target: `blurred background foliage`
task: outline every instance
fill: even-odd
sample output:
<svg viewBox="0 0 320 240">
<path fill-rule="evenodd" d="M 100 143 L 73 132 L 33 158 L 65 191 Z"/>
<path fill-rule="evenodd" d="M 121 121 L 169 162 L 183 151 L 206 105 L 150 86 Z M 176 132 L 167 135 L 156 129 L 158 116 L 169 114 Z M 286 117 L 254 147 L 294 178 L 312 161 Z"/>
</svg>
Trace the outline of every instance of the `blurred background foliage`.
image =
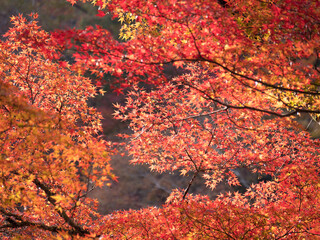
<svg viewBox="0 0 320 240">
<path fill-rule="evenodd" d="M 65 0 L 1 0 L 0 7 L 0 35 L 4 34 L 10 26 L 10 17 L 14 15 L 22 14 L 26 16 L 34 11 L 39 14 L 38 22 L 40 26 L 47 31 L 51 31 L 55 29 L 62 29 L 75 28 L 82 29 L 89 25 L 99 25 L 109 30 L 115 38 L 118 38 L 119 33 L 120 23 L 116 20 L 112 20 L 112 18 L 109 14 L 102 18 L 96 16 L 97 11 L 96 7 L 90 4 L 84 4 L 80 2 L 73 6 Z"/>
</svg>

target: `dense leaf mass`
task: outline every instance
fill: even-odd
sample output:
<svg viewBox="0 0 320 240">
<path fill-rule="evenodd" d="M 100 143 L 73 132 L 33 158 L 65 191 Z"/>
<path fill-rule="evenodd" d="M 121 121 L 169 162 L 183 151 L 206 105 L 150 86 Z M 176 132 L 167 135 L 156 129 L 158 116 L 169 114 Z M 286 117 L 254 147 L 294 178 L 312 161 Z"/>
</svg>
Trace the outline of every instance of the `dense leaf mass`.
<svg viewBox="0 0 320 240">
<path fill-rule="evenodd" d="M 56 31 L 51 34 L 43 32 L 34 21 L 28 22 L 21 17 L 13 17 L 14 27 L 5 35 L 7 39 L 1 43 L 1 109 L 1 164 L 2 198 L 0 211 L 3 236 L 27 234 L 40 238 L 45 235 L 69 237 L 74 236 L 105 239 L 314 239 L 320 238 L 320 200 L 319 145 L 318 135 L 308 132 L 311 122 L 303 127 L 298 124 L 302 116 L 309 116 L 315 123 L 320 114 L 319 81 L 320 2 L 316 0 L 280 0 L 270 1 L 248 0 L 219 1 L 207 0 L 169 0 L 156 2 L 147 0 L 82 0 L 98 6 L 98 16 L 103 17 L 108 11 L 123 24 L 120 33 L 123 42 L 116 41 L 108 31 L 98 26 L 80 30 Z M 185 190 L 174 190 L 163 207 L 116 212 L 103 218 L 93 214 L 92 207 L 84 197 L 92 184 L 101 184 L 111 176 L 105 142 L 96 136 L 101 129 L 99 114 L 87 105 L 87 99 L 95 95 L 95 89 L 83 75 L 89 71 L 99 84 L 108 75 L 114 90 L 128 93 L 125 105 L 116 104 L 115 118 L 128 122 L 132 135 L 121 135 L 129 140 L 127 147 L 134 164 L 148 164 L 151 170 L 159 172 L 178 170 L 193 177 Z M 204 177 L 207 187 L 214 189 L 219 182 L 226 181 L 231 185 L 241 184 L 234 171 L 239 168 L 246 168 L 255 173 L 269 176 L 273 180 L 250 185 L 243 194 L 237 192 L 221 195 L 215 199 L 189 193 L 189 188 L 195 177 Z M 74 52 L 72 62 L 59 61 L 62 52 Z M 168 69 L 175 69 L 177 73 L 169 77 Z M 19 98 L 9 101 L 16 92 Z M 77 0 L 68 0 L 74 5 Z"/>
<path fill-rule="evenodd" d="M 1 238 L 10 238 L 16 235 L 25 235 L 34 238 L 46 238 L 48 233 L 64 232 L 73 235 L 83 235 L 90 232 L 86 228 L 93 226 L 92 217 L 94 213 L 94 202 L 85 197 L 87 193 L 95 184 L 101 184 L 111 176 L 108 161 L 109 157 L 106 151 L 108 144 L 96 136 L 101 129 L 100 121 L 101 117 L 95 110 L 87 105 L 88 98 L 95 96 L 95 89 L 89 80 L 69 70 L 68 66 L 51 61 L 57 50 L 51 42 L 51 35 L 39 29 L 35 21 L 28 23 L 23 17 L 12 17 L 14 27 L 5 35 L 6 40 L 0 42 L 1 106 L 1 127 L 0 131 L 1 153 L 1 201 L 0 205 Z M 100 175 L 105 176 L 99 180 L 95 179 Z"/>
</svg>

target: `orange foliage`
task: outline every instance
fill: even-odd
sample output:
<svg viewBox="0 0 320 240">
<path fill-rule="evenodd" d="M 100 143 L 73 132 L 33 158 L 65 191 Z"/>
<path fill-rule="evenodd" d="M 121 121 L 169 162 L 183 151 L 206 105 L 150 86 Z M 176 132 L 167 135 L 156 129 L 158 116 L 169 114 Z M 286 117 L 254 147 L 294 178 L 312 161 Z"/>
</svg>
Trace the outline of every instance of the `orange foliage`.
<svg viewBox="0 0 320 240">
<path fill-rule="evenodd" d="M 5 36 L 6 40 L 0 42 L 1 106 L 1 127 L 0 131 L 1 153 L 1 166 L 0 170 L 1 188 L 0 216 L 2 238 L 24 235 L 29 237 L 42 239 L 50 237 L 50 233 L 65 232 L 71 235 L 83 235 L 88 233 L 87 227 L 92 227 L 92 216 L 96 215 L 94 202 L 86 198 L 86 194 L 96 185 L 102 185 L 107 178 L 102 177 L 112 177 L 108 163 L 109 155 L 106 151 L 108 144 L 96 135 L 101 131 L 100 116 L 95 109 L 87 105 L 88 98 L 95 96 L 95 89 L 88 79 L 82 77 L 57 62 L 50 60 L 57 50 L 49 44 L 50 35 L 39 28 L 35 21 L 28 22 L 20 16 L 12 18 L 14 26 Z M 101 181 L 96 177 L 101 176 Z"/>
</svg>

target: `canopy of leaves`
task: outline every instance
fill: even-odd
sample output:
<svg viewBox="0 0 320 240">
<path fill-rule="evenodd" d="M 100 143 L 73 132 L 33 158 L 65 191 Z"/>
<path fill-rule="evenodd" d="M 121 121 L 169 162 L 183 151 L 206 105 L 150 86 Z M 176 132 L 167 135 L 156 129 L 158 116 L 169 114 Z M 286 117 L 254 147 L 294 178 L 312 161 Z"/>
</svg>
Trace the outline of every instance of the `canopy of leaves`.
<svg viewBox="0 0 320 240">
<path fill-rule="evenodd" d="M 89 27 L 84 30 L 57 31 L 50 35 L 40 30 L 34 22 L 27 23 L 21 17 L 13 18 L 15 27 L 6 34 L 8 40 L 2 43 L 2 72 L 6 95 L 17 88 L 33 108 L 47 113 L 45 120 L 33 127 L 33 112 L 21 104 L 8 105 L 3 99 L 3 155 L 3 180 L 13 184 L 7 187 L 3 183 L 3 229 L 14 229 L 11 234 L 20 234 L 22 230 L 35 235 L 34 227 L 42 229 L 43 233 L 56 232 L 84 236 L 97 235 L 103 239 L 179 239 L 252 239 L 256 238 L 277 239 L 320 238 L 320 211 L 319 140 L 312 139 L 307 131 L 301 131 L 294 118 L 304 113 L 317 118 L 320 112 L 319 72 L 320 2 L 299 0 L 258 1 L 167 0 L 158 2 L 143 0 L 87 0 L 99 7 L 98 15 L 102 17 L 107 10 L 123 23 L 120 35 L 125 41 L 119 44 L 108 31 L 100 27 Z M 128 90 L 126 105 L 116 105 L 115 117 L 129 123 L 133 135 L 123 137 L 131 139 L 127 146 L 134 164 L 148 164 L 153 171 L 161 172 L 179 170 L 182 175 L 189 174 L 194 176 L 185 190 L 174 191 L 162 208 L 150 208 L 133 211 L 116 212 L 96 222 L 89 216 L 90 208 L 82 197 L 97 176 L 110 176 L 109 167 L 104 157 L 105 142 L 94 137 L 100 129 L 98 114 L 86 105 L 87 98 L 94 95 L 94 89 L 87 79 L 80 76 L 88 70 L 100 81 L 107 73 L 115 78 L 113 87 L 119 92 Z M 187 192 L 194 179 L 200 176 L 204 178 L 208 187 L 214 189 L 223 179 L 231 185 L 240 184 L 234 170 L 243 166 L 255 173 L 271 175 L 272 181 L 252 184 L 244 194 L 230 193 L 211 200 L 204 196 L 193 196 Z M 75 63 L 57 62 L 60 56 L 58 50 L 73 49 Z M 173 65 L 179 73 L 174 78 L 164 73 Z M 18 199 L 19 193 L 28 188 L 21 186 L 29 182 L 28 192 Z M 12 108 L 20 114 L 11 115 Z M 79 180 L 83 175 L 88 184 Z M 77 0 L 69 0 L 73 5 Z M 23 131 L 36 131 L 27 134 Z M 29 151 L 16 151 L 20 148 Z"/>
<path fill-rule="evenodd" d="M 319 213 L 316 207 L 319 203 L 319 141 L 310 139 L 309 134 L 298 129 L 293 117 L 306 113 L 316 117 L 319 113 L 319 24 L 319 1 L 284 0 L 274 1 L 151 1 L 116 1 L 89 1 L 98 6 L 101 11 L 108 10 L 124 24 L 120 34 L 126 42 L 120 44 L 113 41 L 105 30 L 92 28 L 82 31 L 75 31 L 59 37 L 69 44 L 71 39 L 76 40 L 76 66 L 90 70 L 99 77 L 106 73 L 114 75 L 118 81 L 120 89 L 133 86 L 129 92 L 125 106 L 117 105 L 116 118 L 128 121 L 133 132 L 130 143 L 128 148 L 135 164 L 150 164 L 151 170 L 162 172 L 180 170 L 182 174 L 193 173 L 194 177 L 201 175 L 210 188 L 215 188 L 216 184 L 225 179 L 232 185 L 240 184 L 233 170 L 244 166 L 252 171 L 272 176 L 273 182 L 253 184 L 244 195 L 237 194 L 221 197 L 215 201 L 206 200 L 204 205 L 199 206 L 200 196 L 188 197 L 188 189 L 172 197 L 176 205 L 169 203 L 161 209 L 148 209 L 138 212 L 122 213 L 109 220 L 110 224 L 117 219 L 124 222 L 116 232 L 123 237 L 139 237 L 157 236 L 161 238 L 251 238 L 264 236 L 268 238 L 291 238 L 316 237 L 319 233 Z M 179 69 L 180 75 L 170 79 L 164 72 L 172 65 Z M 141 81 L 153 86 L 145 89 L 141 87 Z"/>
<path fill-rule="evenodd" d="M 1 238 L 24 235 L 34 238 L 46 238 L 48 233 L 64 232 L 73 235 L 83 235 L 89 232 L 85 229 L 92 225 L 92 216 L 96 215 L 93 201 L 86 198 L 86 194 L 96 185 L 100 185 L 112 177 L 109 164 L 109 155 L 106 151 L 108 144 L 96 135 L 101 131 L 100 117 L 94 108 L 87 106 L 87 98 L 95 96 L 95 88 L 91 84 L 89 80 L 69 70 L 68 63 L 51 60 L 57 53 L 50 35 L 39 28 L 35 21 L 28 22 L 20 16 L 11 18 L 14 26 L 5 36 L 6 40 L 0 42 L 1 106 L 0 142 L 1 148 L 0 174 L 1 184 L 0 190 L 1 194 L 0 210 Z"/>
</svg>

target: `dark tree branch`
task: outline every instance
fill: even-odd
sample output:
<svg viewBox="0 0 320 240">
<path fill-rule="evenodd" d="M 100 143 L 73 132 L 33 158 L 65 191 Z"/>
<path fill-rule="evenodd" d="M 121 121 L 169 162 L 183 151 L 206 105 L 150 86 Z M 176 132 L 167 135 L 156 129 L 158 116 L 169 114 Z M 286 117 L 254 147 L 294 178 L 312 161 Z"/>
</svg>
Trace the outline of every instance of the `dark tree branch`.
<svg viewBox="0 0 320 240">
<path fill-rule="evenodd" d="M 0 213 L 6 216 L 6 221 L 9 223 L 0 226 L 0 229 L 17 228 L 19 228 L 31 226 L 36 227 L 40 229 L 52 232 L 67 231 L 71 232 L 70 231 L 66 229 L 61 228 L 56 226 L 50 226 L 40 223 L 36 223 L 29 221 L 23 220 L 22 216 L 15 214 L 9 212 L 2 208 L 0 208 Z"/>
<path fill-rule="evenodd" d="M 238 73 L 235 71 L 213 60 L 207 59 L 202 56 L 199 56 L 202 58 L 198 60 L 208 62 L 215 64 L 233 75 L 238 76 L 245 79 L 256 83 L 256 82 L 268 87 L 275 89 L 279 89 L 278 90 L 291 92 L 304 94 L 309 95 L 320 95 L 320 92 L 303 91 L 303 90 L 287 88 L 278 86 L 262 81 L 261 80 L 250 77 L 243 74 Z"/>
<path fill-rule="evenodd" d="M 214 102 L 231 109 L 244 109 L 254 111 L 262 112 L 267 114 L 274 115 L 280 117 L 287 117 L 292 116 L 300 112 L 301 113 L 315 113 L 319 114 L 320 112 L 320 110 L 312 110 L 297 108 L 293 108 L 295 109 L 287 113 L 278 113 L 270 110 L 262 109 L 250 106 L 244 105 L 239 106 L 226 103 L 214 98 L 209 95 L 205 91 L 201 90 L 190 84 L 186 83 L 185 84 L 185 85 L 198 91 L 205 95 L 204 98 L 206 98 L 206 99 Z"/>
<path fill-rule="evenodd" d="M 196 171 L 193 176 L 184 192 L 183 197 L 184 200 L 186 196 L 189 191 L 191 186 L 193 182 L 197 176 L 199 172 L 197 171 Z"/>
<path fill-rule="evenodd" d="M 73 5 L 73 6 L 82 12 L 86 14 L 88 14 L 88 11 L 77 3 Z"/>
<path fill-rule="evenodd" d="M 61 208 L 60 210 L 56 210 L 60 216 L 61 217 L 65 220 L 66 223 L 74 229 L 74 232 L 82 236 L 89 234 L 89 231 L 84 229 L 80 226 L 75 223 L 74 220 L 69 217 L 65 211 Z M 52 197 L 55 195 L 45 184 L 41 183 L 38 179 L 34 179 L 33 181 L 35 185 L 44 191 L 46 195 L 48 200 L 53 206 L 57 206 L 56 200 Z"/>
</svg>

